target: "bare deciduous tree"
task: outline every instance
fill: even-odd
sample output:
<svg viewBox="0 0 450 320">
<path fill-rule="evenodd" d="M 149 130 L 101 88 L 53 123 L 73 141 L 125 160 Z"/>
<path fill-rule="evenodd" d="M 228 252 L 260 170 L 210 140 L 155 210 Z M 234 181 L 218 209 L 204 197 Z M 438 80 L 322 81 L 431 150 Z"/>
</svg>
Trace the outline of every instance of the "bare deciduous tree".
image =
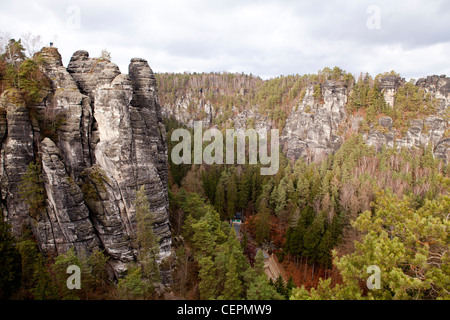
<svg viewBox="0 0 450 320">
<path fill-rule="evenodd" d="M 11 39 L 11 34 L 6 32 L 0 31 L 0 55 L 4 54 L 5 52 L 5 48 L 8 44 L 10 39 Z"/>
<path fill-rule="evenodd" d="M 22 44 L 25 49 L 27 53 L 28 57 L 32 57 L 42 46 L 42 40 L 40 35 L 34 35 L 30 32 L 28 32 L 21 35 Z"/>
</svg>

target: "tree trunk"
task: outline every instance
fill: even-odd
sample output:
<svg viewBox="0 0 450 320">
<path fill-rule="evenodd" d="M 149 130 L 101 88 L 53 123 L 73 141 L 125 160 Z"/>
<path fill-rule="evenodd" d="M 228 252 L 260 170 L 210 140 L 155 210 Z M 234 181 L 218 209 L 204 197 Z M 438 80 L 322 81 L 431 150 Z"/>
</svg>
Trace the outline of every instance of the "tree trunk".
<svg viewBox="0 0 450 320">
<path fill-rule="evenodd" d="M 307 264 L 308 266 L 307 261 L 308 260 L 306 257 L 305 266 L 304 278 L 306 281 L 307 276 L 306 271 L 307 273 Z"/>
</svg>

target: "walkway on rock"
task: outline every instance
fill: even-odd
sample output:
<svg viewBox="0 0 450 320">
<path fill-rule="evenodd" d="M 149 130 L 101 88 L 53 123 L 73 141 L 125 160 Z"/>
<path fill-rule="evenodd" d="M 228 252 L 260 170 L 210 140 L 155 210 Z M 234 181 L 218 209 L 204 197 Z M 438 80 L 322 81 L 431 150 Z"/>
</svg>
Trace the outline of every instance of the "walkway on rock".
<svg viewBox="0 0 450 320">
<path fill-rule="evenodd" d="M 264 255 L 264 266 L 265 272 L 269 279 L 271 279 L 275 282 L 280 275 L 282 275 L 281 276 L 285 283 L 287 282 L 282 273 L 278 264 L 274 258 L 273 259 L 273 255 L 274 254 L 270 255 L 264 250 L 262 250 L 262 251 Z"/>
<path fill-rule="evenodd" d="M 280 269 L 281 268 L 276 261 L 273 256 L 273 255 L 274 254 L 270 255 L 264 250 L 260 249 L 257 250 L 262 250 L 264 257 L 264 266 L 265 272 L 268 278 L 273 280 L 275 282 L 280 275 L 282 275 L 281 276 L 285 283 L 287 283 L 287 282 L 283 274 Z M 236 237 L 240 240 L 240 234 L 241 220 L 234 220 L 234 219 L 230 221 L 230 223 L 234 228 L 236 233 Z"/>
</svg>

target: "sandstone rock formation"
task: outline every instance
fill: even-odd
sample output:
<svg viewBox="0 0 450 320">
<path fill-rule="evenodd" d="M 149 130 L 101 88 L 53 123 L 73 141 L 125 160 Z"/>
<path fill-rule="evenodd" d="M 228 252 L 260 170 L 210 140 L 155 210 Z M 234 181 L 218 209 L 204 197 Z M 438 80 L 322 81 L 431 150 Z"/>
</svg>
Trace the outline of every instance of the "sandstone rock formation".
<svg viewBox="0 0 450 320">
<path fill-rule="evenodd" d="M 389 75 L 391 76 L 386 76 L 381 79 L 381 83 L 380 87 L 384 95 L 385 100 L 388 105 L 392 107 L 394 107 L 395 99 L 395 95 L 399 86 L 403 83 L 404 83 L 404 80 L 397 76 Z"/>
<path fill-rule="evenodd" d="M 347 97 L 346 88 L 337 82 L 331 81 L 326 81 L 322 87 L 322 91 L 323 101 L 317 101 L 314 97 L 314 84 L 309 85 L 307 89 L 301 105 L 294 108 L 286 122 L 286 125 L 280 138 L 283 149 L 289 159 L 295 160 L 302 156 L 307 157 L 311 160 L 317 160 L 338 149 L 342 142 L 341 138 L 337 133 L 339 125 L 346 117 L 345 106 L 347 102 Z"/>
<path fill-rule="evenodd" d="M 443 113 L 450 104 L 450 79 L 444 75 L 439 76 L 433 75 L 434 76 L 429 76 L 425 78 L 422 78 L 417 81 L 416 85 L 424 89 L 428 93 L 432 94 L 435 98 L 441 101 L 438 112 Z"/>
<path fill-rule="evenodd" d="M 129 68 L 129 75 L 121 74 L 118 67 L 109 61 L 90 57 L 86 51 L 75 52 L 67 68 L 63 66 L 57 48 L 43 48 L 40 53 L 44 62 L 42 70 L 51 81 L 51 89 L 42 103 L 36 106 L 26 106 L 15 98 L 12 91 L 4 92 L 1 99 L 0 116 L 1 165 L 0 169 L 2 205 L 3 212 L 13 226 L 15 234 L 20 236 L 23 224 L 31 227 L 42 251 L 49 254 L 59 254 L 71 247 L 89 253 L 95 248 L 103 249 L 110 258 L 110 264 L 118 276 L 125 269 L 126 263 L 137 259 L 135 201 L 137 190 L 143 185 L 155 218 L 154 231 L 160 242 L 160 261 L 171 254 L 171 234 L 169 224 L 167 182 L 168 176 L 166 136 L 158 99 L 156 82 L 152 70 L 144 59 L 132 59 Z M 43 183 L 45 191 L 45 206 L 39 215 L 31 217 L 27 205 L 20 196 L 19 186 L 29 164 L 34 161 L 41 163 Z M 53 124 L 54 134 L 48 134 L 42 126 L 42 119 Z M 163 282 L 171 282 L 166 272 L 163 277 Z"/>
<path fill-rule="evenodd" d="M 293 106 L 280 135 L 280 145 L 287 158 L 294 160 L 303 157 L 311 161 L 317 161 L 339 149 L 345 138 L 345 134 L 350 132 L 357 133 L 365 116 L 347 114 L 346 106 L 351 89 L 344 86 L 342 82 L 328 80 L 321 84 L 317 83 L 309 83 L 306 88 L 304 97 L 300 104 Z M 382 116 L 378 119 L 378 126 L 374 125 L 369 132 L 363 135 L 365 140 L 368 144 L 378 148 L 382 146 L 392 147 L 405 147 L 409 148 L 425 146 L 431 142 L 435 156 L 447 162 L 450 161 L 450 140 L 446 135 L 448 124 L 445 115 L 450 104 L 450 78 L 443 76 L 429 76 L 417 81 L 416 85 L 440 101 L 436 114 L 423 119 L 416 119 L 407 124 L 408 128 L 403 134 L 395 130 L 393 121 L 390 117 Z M 192 127 L 194 120 L 200 113 L 204 113 L 203 123 L 206 128 L 218 123 L 217 118 L 223 118 L 221 106 L 213 105 L 204 98 L 202 94 L 191 89 L 186 92 L 180 93 L 176 98 L 174 103 L 166 103 L 162 108 L 162 113 L 165 118 L 172 116 L 185 125 Z M 261 114 L 258 105 L 254 105 L 238 111 L 238 106 L 233 107 L 231 115 L 225 118 L 225 122 L 217 124 L 224 127 L 230 126 L 235 129 L 255 128 L 257 130 L 268 130 L 275 125 L 269 117 Z M 395 97 L 399 88 L 405 84 L 405 79 L 391 74 L 380 79 L 380 88 L 386 102 L 390 107 L 395 107 Z M 320 98 L 314 93 L 316 85 L 320 85 L 321 93 Z M 245 93 L 244 87 L 241 94 Z"/>
<path fill-rule="evenodd" d="M 392 129 L 392 119 L 388 117 L 381 117 L 378 124 L 386 129 L 383 133 L 373 128 L 365 137 L 368 144 L 379 148 L 383 145 L 390 147 L 404 147 L 408 148 L 424 146 L 431 144 L 435 157 L 441 159 L 447 164 L 450 160 L 450 139 L 445 135 L 449 125 L 445 115 L 450 105 L 450 78 L 443 76 L 428 76 L 417 81 L 416 85 L 440 101 L 436 115 L 429 116 L 424 119 L 415 119 L 408 123 L 408 130 L 398 139 L 396 131 Z M 396 82 L 392 80 L 390 83 Z"/>
</svg>

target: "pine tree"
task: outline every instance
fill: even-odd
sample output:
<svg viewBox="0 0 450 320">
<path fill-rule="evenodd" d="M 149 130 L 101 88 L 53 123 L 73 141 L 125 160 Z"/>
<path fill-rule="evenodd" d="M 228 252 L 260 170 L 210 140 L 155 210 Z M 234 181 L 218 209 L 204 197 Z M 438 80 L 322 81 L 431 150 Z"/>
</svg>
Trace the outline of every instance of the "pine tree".
<svg viewBox="0 0 450 320">
<path fill-rule="evenodd" d="M 318 247 L 318 251 L 317 253 L 318 257 L 318 261 L 323 267 L 327 268 L 331 268 L 332 264 L 332 260 L 331 251 L 333 247 L 333 240 L 331 232 L 328 229 L 323 236 Z"/>
<path fill-rule="evenodd" d="M 266 209 L 261 210 L 256 216 L 256 239 L 255 239 L 258 244 L 262 244 L 264 241 L 269 239 L 270 233 L 270 212 Z"/>
<path fill-rule="evenodd" d="M 322 236 L 324 229 L 324 220 L 319 214 L 307 229 L 303 238 L 304 244 L 304 254 L 314 262 L 318 261 L 318 249 Z"/>
<path fill-rule="evenodd" d="M 237 269 L 237 263 L 233 256 L 230 256 L 227 264 L 227 268 L 226 279 L 224 284 L 224 288 L 221 295 L 218 299 L 225 300 L 239 300 L 242 292 L 242 284 L 238 276 L 239 276 Z"/>
<path fill-rule="evenodd" d="M 21 276 L 20 272 L 21 268 L 21 260 L 19 252 L 16 247 L 14 239 L 10 231 L 11 227 L 4 219 L 1 211 L 0 213 L 0 262 L 2 267 L 2 271 L 0 274 L 0 299 L 6 299 L 19 288 L 21 281 Z"/>
<path fill-rule="evenodd" d="M 126 277 L 120 279 L 117 286 L 120 298 L 120 299 L 125 300 L 144 300 L 150 298 L 152 289 L 149 283 L 144 278 L 141 271 L 140 267 L 134 266 L 128 269 Z"/>
<path fill-rule="evenodd" d="M 215 196 L 215 204 L 214 206 L 216 210 L 220 215 L 222 217 L 224 216 L 225 198 L 225 186 L 221 183 L 220 182 L 217 186 Z"/>
<path fill-rule="evenodd" d="M 265 259 L 262 250 L 258 250 L 256 255 L 255 258 L 254 270 L 255 270 L 257 276 L 265 275 L 264 266 L 264 261 Z"/>
<path fill-rule="evenodd" d="M 282 300 L 283 298 L 268 281 L 266 275 L 260 275 L 262 276 L 257 276 L 255 280 L 251 283 L 249 288 L 247 292 L 247 300 Z"/>
<path fill-rule="evenodd" d="M 442 196 L 438 199 L 425 202 L 424 206 L 416 210 L 411 205 L 410 199 L 405 196 L 400 199 L 389 190 L 378 192 L 374 211 L 365 211 L 354 221 L 353 226 L 359 231 L 364 233 L 362 240 L 355 243 L 355 252 L 337 258 L 335 252 L 335 263 L 343 278 L 343 284 L 331 288 L 331 279 L 320 281 L 317 289 L 311 289 L 309 293 L 304 288 L 294 289 L 291 298 L 296 299 L 412 299 L 449 299 L 448 287 L 450 282 L 450 273 L 448 251 L 449 242 L 447 230 L 449 226 L 447 216 L 450 209 L 450 197 Z M 359 285 L 368 279 L 367 269 L 373 265 L 377 266 L 380 270 L 380 289 L 363 291 Z"/>
<path fill-rule="evenodd" d="M 207 219 L 203 218 L 197 222 L 192 225 L 193 234 L 191 242 L 193 246 L 200 256 L 208 256 L 212 255 L 215 247 L 217 237 L 213 233 Z"/>
<path fill-rule="evenodd" d="M 286 296 L 286 289 L 283 277 L 280 274 L 275 281 L 274 283 L 274 287 L 277 292 L 282 296 Z"/>
<path fill-rule="evenodd" d="M 292 293 L 292 290 L 296 287 L 294 282 L 292 276 L 290 276 L 286 285 L 285 295 L 285 299 L 288 301 Z"/>
<path fill-rule="evenodd" d="M 35 280 L 35 273 L 37 268 L 38 268 L 37 264 L 39 260 L 40 253 L 35 242 L 30 239 L 25 239 L 16 244 L 21 257 L 22 266 L 21 271 L 21 276 L 22 288 L 26 290 L 30 290 L 36 285 Z"/>
<path fill-rule="evenodd" d="M 227 217 L 230 219 L 235 215 L 236 211 L 237 200 L 238 194 L 235 174 L 233 173 L 230 178 L 227 187 Z"/>
<path fill-rule="evenodd" d="M 44 258 L 40 254 L 35 264 L 33 279 L 34 284 L 35 283 L 34 287 L 30 290 L 35 300 L 55 300 L 61 298 L 58 294 L 58 290 L 50 273 L 50 272 L 46 266 Z"/>
<path fill-rule="evenodd" d="M 198 262 L 200 270 L 199 273 L 199 277 L 200 283 L 199 281 L 200 298 L 203 300 L 211 300 L 216 299 L 217 295 L 217 280 L 215 266 L 211 256 L 204 256 Z"/>
<path fill-rule="evenodd" d="M 19 186 L 19 190 L 21 198 L 26 202 L 29 207 L 30 214 L 35 217 L 36 217 L 45 205 L 45 202 L 43 182 L 41 174 L 41 166 L 37 163 L 31 162 L 28 167 L 26 173 L 22 178 Z"/>
<path fill-rule="evenodd" d="M 89 290 L 89 271 L 85 268 L 86 266 L 83 262 L 77 255 L 73 247 L 72 247 L 64 253 L 57 256 L 52 266 L 52 269 L 55 274 L 56 285 L 59 292 L 63 300 L 78 300 L 86 296 L 86 294 Z M 81 290 L 72 290 L 68 289 L 67 284 L 67 268 L 72 265 L 79 266 L 81 273 Z"/>
<path fill-rule="evenodd" d="M 237 205 L 238 209 L 242 211 L 247 205 L 249 200 L 250 188 L 250 182 L 248 178 L 247 171 L 242 175 L 242 176 L 239 182 Z"/>
<path fill-rule="evenodd" d="M 145 190 L 145 185 L 141 186 L 136 195 L 136 209 L 137 231 L 137 241 L 139 246 L 138 257 L 139 263 L 141 267 L 141 271 L 143 276 L 149 279 L 150 283 L 159 282 L 160 280 L 160 276 L 159 267 L 156 261 L 157 261 L 159 254 L 159 242 L 153 231 L 153 226 L 154 220 L 152 212 L 150 210 L 150 205 Z"/>
</svg>

